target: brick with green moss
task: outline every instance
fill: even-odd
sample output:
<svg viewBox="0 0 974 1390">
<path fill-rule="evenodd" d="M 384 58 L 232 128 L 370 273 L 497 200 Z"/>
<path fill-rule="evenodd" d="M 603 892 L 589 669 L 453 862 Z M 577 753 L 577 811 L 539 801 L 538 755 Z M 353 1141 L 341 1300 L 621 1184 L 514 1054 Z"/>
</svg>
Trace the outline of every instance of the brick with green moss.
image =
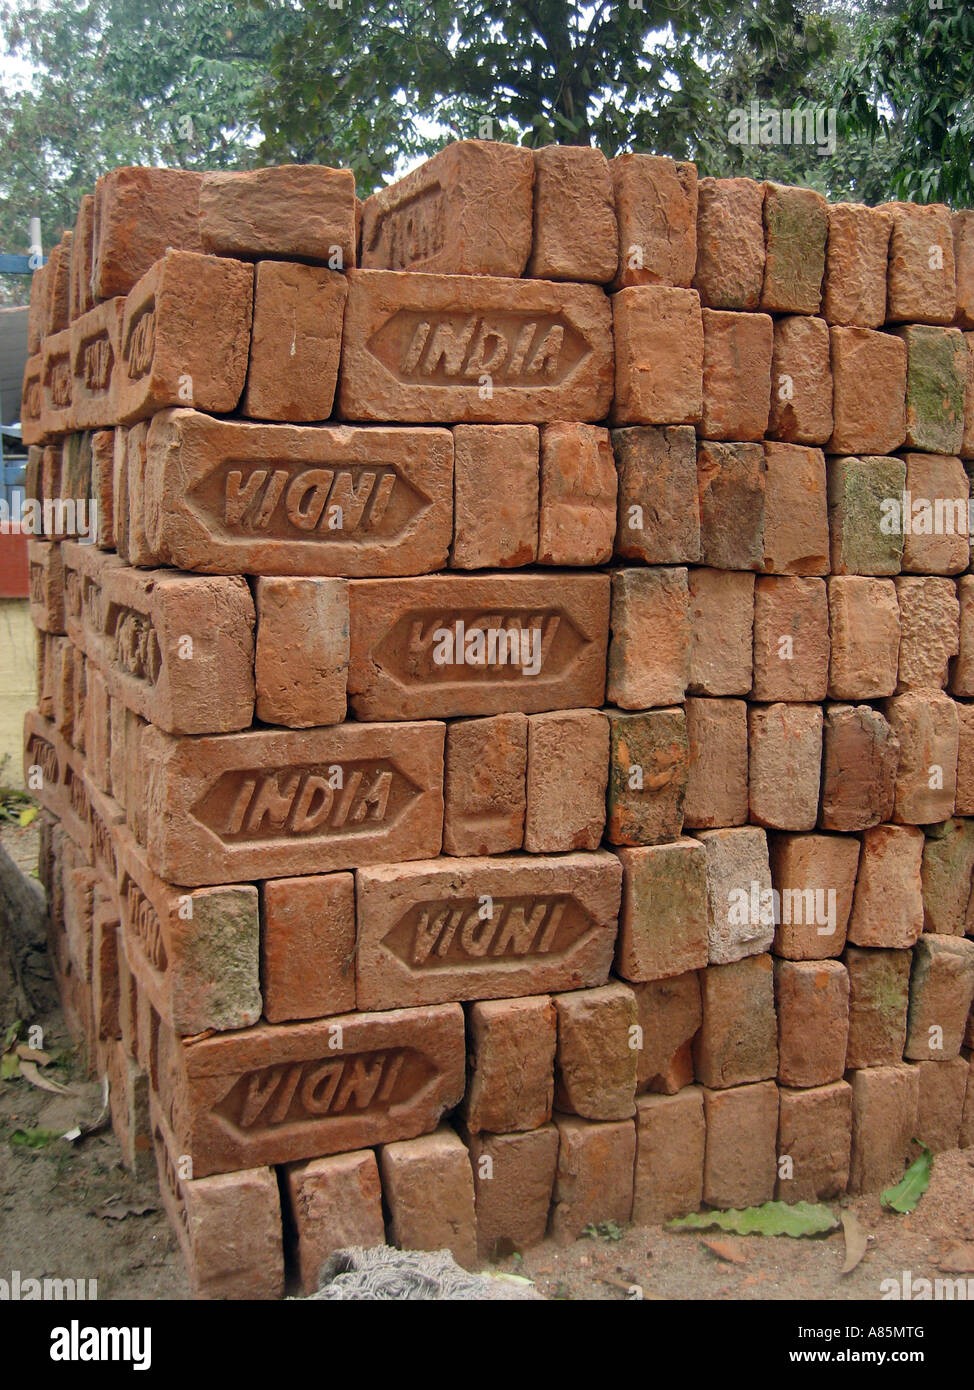
<svg viewBox="0 0 974 1390">
<path fill-rule="evenodd" d="M 906 483 L 906 465 L 900 458 L 877 456 L 831 458 L 828 462 L 828 499 L 832 572 L 838 574 L 869 575 L 894 575 L 900 573 L 904 544 L 901 513 L 903 491 Z"/>
<path fill-rule="evenodd" d="M 957 328 L 942 328 L 925 325 L 909 325 L 897 331 L 907 345 L 907 445 L 924 451 L 957 455 L 963 442 L 964 426 L 964 403 L 967 380 L 967 349 L 963 334 Z"/>
<path fill-rule="evenodd" d="M 815 314 L 819 312 L 824 274 L 828 220 L 827 202 L 822 195 L 810 189 L 787 187 L 769 183 L 765 187 L 764 216 L 766 259 L 761 307 L 763 311 Z"/>
<path fill-rule="evenodd" d="M 974 932 L 974 905 L 971 901 L 972 879 L 974 872 L 974 821 L 964 818 L 953 818 L 927 829 L 921 871 L 923 890 L 925 931 L 948 935 L 963 935 L 967 932 Z"/>
<path fill-rule="evenodd" d="M 609 710 L 610 734 L 610 762 L 607 801 L 608 812 L 607 835 L 612 843 L 622 845 L 657 844 L 675 839 L 681 834 L 689 765 L 689 745 L 685 713 L 681 707 L 628 714 Z"/>
<path fill-rule="evenodd" d="M 912 954 L 910 950 L 877 949 L 848 946 L 843 957 L 849 975 L 850 993 L 850 1022 L 846 1067 L 857 1068 L 897 1064 L 901 1061 L 906 1036 Z"/>
</svg>

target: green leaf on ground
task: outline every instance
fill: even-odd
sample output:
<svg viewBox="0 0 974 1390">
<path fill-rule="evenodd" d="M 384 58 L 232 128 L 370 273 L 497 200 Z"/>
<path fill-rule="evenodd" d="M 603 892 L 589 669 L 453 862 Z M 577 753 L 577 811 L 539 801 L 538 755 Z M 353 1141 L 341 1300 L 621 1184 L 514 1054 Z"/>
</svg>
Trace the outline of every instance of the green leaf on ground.
<svg viewBox="0 0 974 1390">
<path fill-rule="evenodd" d="M 901 1181 L 893 1187 L 883 1190 L 880 1203 L 886 1208 L 905 1214 L 913 1211 L 929 1185 L 933 1167 L 933 1157 L 929 1148 L 916 1140 L 922 1150 L 921 1156 L 910 1165 Z"/>
<path fill-rule="evenodd" d="M 62 1137 L 61 1132 L 38 1127 L 14 1130 L 10 1137 L 10 1142 L 13 1146 L 34 1149 L 41 1149 Z"/>
<path fill-rule="evenodd" d="M 771 1200 L 761 1205 L 741 1210 L 735 1209 L 694 1213 L 667 1223 L 667 1230 L 706 1230 L 715 1226 L 725 1231 L 743 1235 L 754 1234 L 796 1237 L 821 1234 L 839 1226 L 839 1220 L 830 1208 L 824 1205 L 803 1201 L 791 1204 Z"/>
<path fill-rule="evenodd" d="M 19 813 L 18 820 L 19 826 L 23 828 L 29 826 L 37 817 L 39 813 L 37 806 L 30 806 L 25 808 Z"/>
<path fill-rule="evenodd" d="M 0 1056 L 0 1080 L 9 1080 L 19 1075 L 20 1067 L 20 1060 L 15 1052 L 11 1051 Z"/>
</svg>

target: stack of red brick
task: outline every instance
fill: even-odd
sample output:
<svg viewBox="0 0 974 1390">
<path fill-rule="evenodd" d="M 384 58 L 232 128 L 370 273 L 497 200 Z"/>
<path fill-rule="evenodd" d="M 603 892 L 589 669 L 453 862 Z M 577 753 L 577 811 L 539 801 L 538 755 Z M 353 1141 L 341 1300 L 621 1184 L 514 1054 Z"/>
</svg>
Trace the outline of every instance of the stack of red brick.
<svg viewBox="0 0 974 1390">
<path fill-rule="evenodd" d="M 163 1191 L 200 1293 L 279 1295 L 289 1250 L 307 1288 L 328 1251 L 347 1242 L 450 1249 L 465 1263 L 598 1223 L 867 1190 L 898 1178 L 917 1138 L 936 1150 L 973 1143 L 974 587 L 967 521 L 974 425 L 974 219 L 914 205 L 831 206 L 810 190 L 708 178 L 662 157 L 464 143 L 361 204 L 349 173 L 309 167 L 209 175 L 123 168 L 105 176 L 35 283 L 23 411 L 33 495 L 97 503 L 94 546 L 65 538 L 56 518 L 31 547 L 31 598 L 39 635 L 39 702 L 26 730 L 26 772 L 45 809 L 41 872 L 52 902 L 52 949 L 68 1020 L 110 1086 L 115 1129 L 133 1166 L 155 1150 Z"/>
</svg>

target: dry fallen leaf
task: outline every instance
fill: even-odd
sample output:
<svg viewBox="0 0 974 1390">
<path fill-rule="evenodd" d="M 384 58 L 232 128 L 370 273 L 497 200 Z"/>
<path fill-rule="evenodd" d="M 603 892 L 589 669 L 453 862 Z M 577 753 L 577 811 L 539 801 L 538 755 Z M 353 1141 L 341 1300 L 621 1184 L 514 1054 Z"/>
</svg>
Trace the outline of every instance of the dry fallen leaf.
<svg viewBox="0 0 974 1390">
<path fill-rule="evenodd" d="M 49 1092 L 62 1095 L 77 1094 L 72 1088 L 42 1076 L 34 1062 L 21 1059 L 20 1064 L 20 1074 L 34 1086 Z"/>
<path fill-rule="evenodd" d="M 856 1268 L 861 1261 L 866 1251 L 868 1243 L 868 1238 L 857 1218 L 851 1211 L 845 1210 L 840 1213 L 845 1239 L 845 1260 L 840 1273 L 846 1275 Z"/>
<path fill-rule="evenodd" d="M 702 1244 L 721 1260 L 737 1264 L 744 1264 L 747 1260 L 747 1256 L 743 1247 L 733 1240 L 716 1238 L 718 1239 L 703 1239 Z"/>
<path fill-rule="evenodd" d="M 22 1059 L 27 1061 L 36 1063 L 41 1066 L 46 1066 L 52 1061 L 52 1054 L 45 1052 L 41 1050 L 32 1048 L 25 1044 L 18 1044 L 15 1050 L 18 1056 Z"/>
</svg>

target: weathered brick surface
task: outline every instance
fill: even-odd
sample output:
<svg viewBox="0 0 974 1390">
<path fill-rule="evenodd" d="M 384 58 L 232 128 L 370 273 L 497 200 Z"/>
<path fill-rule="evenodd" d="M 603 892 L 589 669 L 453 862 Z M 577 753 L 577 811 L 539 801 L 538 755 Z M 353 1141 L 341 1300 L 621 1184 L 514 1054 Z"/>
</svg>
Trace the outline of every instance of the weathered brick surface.
<svg viewBox="0 0 974 1390">
<path fill-rule="evenodd" d="M 827 704 L 824 711 L 822 783 L 819 824 L 825 830 L 846 831 L 862 830 L 889 820 L 893 811 L 901 746 L 897 731 L 878 711 L 867 705 Z"/>
<path fill-rule="evenodd" d="M 907 356 L 905 344 L 897 337 L 871 330 L 833 326 L 830 331 L 833 386 L 833 434 L 826 450 L 832 454 L 887 454 L 900 447 L 906 439 L 906 402 Z"/>
<path fill-rule="evenodd" d="M 368 268 L 420 271 L 461 275 L 521 276 L 532 249 L 532 193 L 535 177 L 533 152 L 508 143 L 465 140 L 451 144 L 410 174 L 365 200 L 362 210 L 362 265 Z"/>
<path fill-rule="evenodd" d="M 838 1081 L 845 1071 L 849 1022 L 849 979 L 845 966 L 837 960 L 803 961 L 781 960 L 774 963 L 774 1004 L 777 1012 L 779 1057 L 778 1080 L 783 1085 L 798 1088 L 815 1087 Z"/>
<path fill-rule="evenodd" d="M 334 1251 L 352 1246 L 370 1247 L 385 1244 L 381 1186 L 375 1154 L 367 1149 L 286 1166 L 285 1180 L 289 1209 L 296 1228 L 298 1269 L 303 1293 L 310 1294 L 316 1290 L 322 1265 Z"/>
<path fill-rule="evenodd" d="M 609 724 L 605 715 L 595 709 L 535 714 L 528 719 L 524 848 L 533 853 L 552 853 L 570 850 L 593 850 L 601 843 L 606 818 L 606 794 L 609 764 Z"/>
<path fill-rule="evenodd" d="M 602 152 L 590 147 L 549 145 L 534 150 L 533 241 L 525 274 L 540 279 L 605 283 L 615 276 L 618 263 L 618 240 L 617 211 L 626 225 L 628 209 L 616 207 L 613 196 L 613 174 L 619 161 L 608 162 Z"/>
<path fill-rule="evenodd" d="M 186 406 L 222 414 L 236 409 L 246 378 L 253 308 L 254 268 L 237 261 L 175 250 L 166 252 L 128 293 L 122 320 L 120 365 L 115 378 L 115 400 L 118 423 L 131 424 L 167 407 Z M 202 321 L 208 326 L 204 337 L 197 329 Z"/>
<path fill-rule="evenodd" d="M 348 287 L 343 276 L 336 271 L 288 262 L 260 261 L 255 269 L 253 321 L 246 384 L 240 405 L 241 413 L 249 418 L 295 422 L 327 420 L 331 414 L 340 363 L 342 324 Z"/>
<path fill-rule="evenodd" d="M 651 1095 L 641 1096 L 637 1101 L 636 1124 L 636 1150 L 632 1219 L 635 1224 L 656 1224 L 697 1210 L 702 1202 L 705 1135 L 703 1092 L 698 1086 L 688 1086 L 673 1096 Z"/>
<path fill-rule="evenodd" d="M 43 354 L 39 351 L 26 359 L 21 396 L 21 437 L 25 446 L 37 445 L 45 442 L 45 432 L 42 424 L 43 394 L 42 378 L 43 366 Z"/>
<path fill-rule="evenodd" d="M 618 228 L 618 269 L 614 283 L 616 288 L 646 283 L 688 287 L 693 279 L 697 250 L 696 230 L 698 198 L 697 170 L 694 164 L 677 162 L 669 158 L 640 153 L 626 153 L 615 157 L 610 164 Z"/>
<path fill-rule="evenodd" d="M 202 174 L 180 170 L 128 167 L 115 169 L 102 176 L 96 183 L 93 208 L 93 249 L 91 288 L 95 300 L 128 293 L 140 279 L 170 248 L 192 252 L 201 250 L 198 213 Z"/>
<path fill-rule="evenodd" d="M 829 654 L 828 611 L 826 585 L 822 579 L 791 576 L 758 576 L 755 585 L 753 698 L 758 700 L 803 702 L 824 700 L 827 690 Z"/>
<path fill-rule="evenodd" d="M 454 481 L 455 513 L 451 568 L 467 570 L 518 567 L 533 563 L 538 557 L 539 506 L 539 431 L 534 425 L 477 425 L 459 425 L 454 428 Z"/>
<path fill-rule="evenodd" d="M 911 1144 L 914 1137 L 919 1095 L 919 1076 L 915 1067 L 900 1064 L 852 1070 L 849 1074 L 853 1095 L 852 1120 L 852 1146 L 848 1190 L 855 1194 L 877 1190 L 900 1180 L 907 1162 L 911 1156 Z"/>
<path fill-rule="evenodd" d="M 30 617 L 35 627 L 44 633 L 59 634 L 65 632 L 64 590 L 63 564 L 60 544 L 30 538 L 27 543 L 29 578 Z"/>
<path fill-rule="evenodd" d="M 930 1060 L 917 1063 L 919 1074 L 919 1092 L 917 1122 L 917 1139 L 935 1153 L 957 1148 L 963 1116 L 964 1105 L 970 1068 L 966 1059 L 958 1057 L 942 1063 Z"/>
<path fill-rule="evenodd" d="M 955 270 L 950 210 L 939 204 L 924 206 L 900 202 L 890 202 L 880 206 L 891 215 L 892 222 L 887 279 L 887 323 L 910 321 L 929 324 L 949 324 L 954 320 L 956 309 Z"/>
<path fill-rule="evenodd" d="M 93 194 L 85 194 L 80 200 L 73 233 L 70 270 L 69 315 L 72 322 L 94 306 L 91 282 L 94 247 L 93 243 L 95 198 Z"/>
<path fill-rule="evenodd" d="M 514 708 L 525 712 L 602 705 L 609 615 L 609 577 L 601 574 L 541 575 L 440 576 L 394 582 L 361 580 L 350 584 L 350 662 L 348 680 L 349 703 L 357 718 L 365 720 L 502 713 Z"/>
<path fill-rule="evenodd" d="M 865 830 L 862 835 L 859 869 L 848 937 L 850 942 L 859 946 L 904 949 L 912 946 L 923 929 L 924 916 L 920 872 L 924 841 L 923 832 L 914 826 L 880 825 Z"/>
<path fill-rule="evenodd" d="M 633 1115 L 637 1070 L 636 1006 L 633 991 L 624 984 L 615 982 L 598 988 L 553 996 L 558 1018 L 554 1103 L 557 1110 L 592 1120 L 621 1120 Z"/>
<path fill-rule="evenodd" d="M 939 691 L 946 687 L 950 660 L 959 651 L 959 607 L 955 583 L 947 578 L 904 575 L 896 578 L 895 586 L 900 612 L 900 638 L 897 692 L 925 689 Z"/>
<path fill-rule="evenodd" d="M 811 834 L 775 834 L 770 837 L 769 850 L 773 885 L 780 897 L 773 948 L 776 955 L 793 960 L 819 960 L 841 955 L 845 942 L 860 855 L 859 841 L 850 836 Z"/>
<path fill-rule="evenodd" d="M 906 1036 L 912 951 L 908 950 L 861 949 L 850 945 L 842 956 L 849 978 L 849 1032 L 846 1064 L 848 1068 L 870 1068 L 898 1063 L 902 1059 Z"/>
<path fill-rule="evenodd" d="M 766 497 L 766 466 L 763 448 L 758 444 L 701 443 L 697 460 L 701 547 L 704 564 L 718 570 L 760 570 L 764 559 L 764 532 Z"/>
<path fill-rule="evenodd" d="M 748 712 L 748 801 L 751 821 L 772 829 L 798 831 L 812 830 L 816 824 L 819 802 L 823 717 L 821 708 L 816 705 L 777 703 L 769 706 L 752 706 Z"/>
<path fill-rule="evenodd" d="M 764 188 L 762 184 L 745 178 L 723 179 L 704 178 L 699 182 L 697 229 L 697 256 L 693 285 L 698 291 L 703 305 L 717 309 L 750 310 L 759 308 L 765 267 L 765 239 L 763 221 Z"/>
<path fill-rule="evenodd" d="M 600 287 L 525 280 L 514 284 L 496 276 L 425 275 L 373 270 L 350 270 L 337 408 L 344 419 L 356 421 L 545 423 L 556 420 L 600 421 L 607 415 L 612 392 L 613 371 L 611 309 Z"/>
<path fill-rule="evenodd" d="M 974 575 L 961 575 L 957 582 L 957 593 L 959 604 L 959 652 L 951 667 L 949 687 L 952 694 L 958 696 L 974 696 Z"/>
<path fill-rule="evenodd" d="M 374 1009 L 424 1003 L 525 995 L 547 990 L 603 984 L 609 973 L 618 918 L 622 871 L 614 855 L 601 852 L 557 857 L 523 856 L 434 860 L 357 870 L 357 995 L 359 1008 Z"/>
<path fill-rule="evenodd" d="M 355 184 L 353 172 L 313 165 L 287 165 L 236 172 L 208 172 L 202 176 L 199 191 L 199 230 L 203 251 L 255 260 L 265 255 L 325 262 L 337 271 L 355 264 L 354 208 Z"/>
<path fill-rule="evenodd" d="M 692 970 L 681 975 L 632 985 L 636 1000 L 638 1025 L 643 1032 L 637 1060 L 637 1095 L 646 1092 L 674 1094 L 694 1080 L 692 1041 L 702 1021 L 699 972 Z"/>
<path fill-rule="evenodd" d="M 828 207 L 828 236 L 823 301 L 823 311 L 829 323 L 870 329 L 882 327 L 886 317 L 886 283 L 888 252 L 892 221 L 888 212 L 858 204 L 838 203 Z"/>
<path fill-rule="evenodd" d="M 699 567 L 689 570 L 690 652 L 690 677 L 687 690 L 694 695 L 721 696 L 745 695 L 751 690 L 754 600 L 754 575 L 745 571 L 733 572 Z"/>
<path fill-rule="evenodd" d="M 630 714 L 607 711 L 610 728 L 610 749 L 606 833 L 610 843 L 617 845 L 657 844 L 677 838 L 682 831 L 684 802 L 688 778 L 689 748 L 685 712 L 681 707 Z"/>
<path fill-rule="evenodd" d="M 778 1089 L 772 1080 L 721 1090 L 703 1089 L 706 1129 L 703 1198 L 708 1205 L 719 1208 L 742 1208 L 771 1200 L 775 1192 L 778 1119 Z"/>
<path fill-rule="evenodd" d="M 523 714 L 512 714 L 451 722 L 447 729 L 445 780 L 444 852 L 451 855 L 490 855 L 522 848 L 525 827 L 528 720 Z"/>
<path fill-rule="evenodd" d="M 255 658 L 256 713 L 261 722 L 301 728 L 341 723 L 346 714 L 346 690 L 349 633 L 347 580 L 329 578 L 262 578 L 254 584 L 257 624 Z"/>
<path fill-rule="evenodd" d="M 764 445 L 766 460 L 766 479 L 763 570 L 772 574 L 823 575 L 829 571 L 829 541 L 825 461 L 821 450 L 784 443 L 768 443 Z"/>
<path fill-rule="evenodd" d="M 356 1009 L 355 939 L 356 929 L 354 878 L 350 872 L 268 880 L 261 887 L 261 980 L 264 1016 L 271 1024 L 324 1017 Z"/>
<path fill-rule="evenodd" d="M 113 385 L 120 358 L 120 336 L 125 299 L 116 296 L 96 306 L 72 322 L 69 337 L 72 381 L 71 423 L 77 430 L 115 424 L 115 408 Z"/>
<path fill-rule="evenodd" d="M 974 816 L 974 705 L 968 702 L 955 701 L 958 721 L 958 745 L 957 786 L 955 800 L 955 811 L 958 816 Z"/>
<path fill-rule="evenodd" d="M 974 991 L 974 942 L 961 937 L 924 933 L 915 945 L 910 985 L 910 999 L 904 1055 L 908 1059 L 943 1061 L 958 1055 L 964 1036 Z"/>
<path fill-rule="evenodd" d="M 522 1251 L 540 1243 L 545 1237 L 558 1161 L 559 1135 L 555 1125 L 547 1124 L 533 1131 L 508 1134 L 482 1134 L 471 1138 L 469 1150 L 474 1180 L 478 1254 L 482 1260 L 514 1250 Z"/>
<path fill-rule="evenodd" d="M 838 1081 L 802 1091 L 779 1086 L 779 1120 L 778 1139 L 779 1173 L 775 1194 L 776 1200 L 789 1202 L 831 1200 L 845 1193 L 848 1180 L 851 1144 L 852 1089 L 845 1081 Z M 781 1158 L 791 1159 L 790 1176 L 781 1175 Z"/>
<path fill-rule="evenodd" d="M 693 563 L 702 559 L 695 436 L 690 426 L 653 427 L 634 426 L 612 431 L 612 445 L 618 477 L 618 525 L 615 537 L 615 555 L 656 565 Z"/>
<path fill-rule="evenodd" d="M 622 907 L 615 963 L 616 972 L 629 981 L 650 981 L 665 977 L 681 976 L 708 963 L 706 852 L 696 839 L 682 838 L 670 844 L 621 849 L 617 852 L 623 867 Z"/>
<path fill-rule="evenodd" d="M 963 466 L 958 458 L 936 454 L 906 453 L 905 458 L 907 467 L 906 492 L 910 502 L 907 516 L 899 515 L 904 536 L 902 569 L 906 572 L 944 575 L 957 573 L 969 567 L 970 543 L 967 527 L 970 486 Z"/>
<path fill-rule="evenodd" d="M 758 441 L 764 437 L 769 425 L 769 398 L 774 412 L 776 400 L 772 395 L 772 383 L 778 378 L 772 367 L 772 351 L 775 337 L 773 320 L 766 314 L 742 313 L 704 308 L 702 314 L 704 338 L 702 415 L 697 428 L 701 437 L 714 440 Z"/>
<path fill-rule="evenodd" d="M 972 874 L 974 870 L 974 821 L 953 818 L 939 824 L 927 827 L 921 871 L 923 894 L 924 931 L 954 935 L 974 934 L 974 903 L 971 899 Z"/>
<path fill-rule="evenodd" d="M 73 378 L 71 354 L 71 337 L 69 329 L 65 328 L 61 332 L 45 337 L 41 350 L 40 385 L 40 432 L 48 438 L 70 431 L 73 426 Z M 25 438 L 24 443 L 38 442 L 33 438 Z"/>
<path fill-rule="evenodd" d="M 473 1268 L 477 1260 L 477 1231 L 473 1177 L 466 1147 L 454 1131 L 445 1125 L 432 1134 L 384 1145 L 379 1153 L 383 1192 L 389 1212 L 390 1237 L 403 1250 L 449 1250 L 460 1265 Z"/>
<path fill-rule="evenodd" d="M 550 1222 L 550 1232 L 557 1244 L 569 1244 L 580 1236 L 586 1227 L 606 1222 L 627 1223 L 632 1214 L 636 1134 L 633 1119 L 596 1123 L 572 1116 L 558 1116 L 555 1120 L 559 1136 L 558 1160 Z"/>
<path fill-rule="evenodd" d="M 154 548 L 176 567 L 213 573 L 321 576 L 418 574 L 445 566 L 453 531 L 453 440 L 449 430 L 387 427 L 360 429 L 343 425 L 314 428 L 217 420 L 194 411 L 163 411 L 152 420 L 148 433 L 145 488 L 146 528 Z"/>
<path fill-rule="evenodd" d="M 948 454 L 957 452 L 961 447 L 964 429 L 964 401 L 967 377 L 967 344 L 958 328 L 939 328 L 922 325 L 910 325 L 898 331 L 907 348 L 907 380 L 906 395 L 907 445 L 914 448 Z"/>
<path fill-rule="evenodd" d="M 774 917 L 770 902 L 771 878 L 766 833 L 756 826 L 701 831 L 698 837 L 704 844 L 707 854 L 708 891 L 710 914 L 708 924 L 710 965 L 721 965 L 764 952 L 770 947 L 774 932 Z"/>
<path fill-rule="evenodd" d="M 191 1155 L 196 1175 L 235 1171 L 261 1162 L 281 1163 L 407 1139 L 433 1131 L 443 1113 L 457 1105 L 464 1087 L 463 1015 L 458 1004 L 366 1014 L 347 1014 L 313 1022 L 258 1026 L 241 1032 L 178 1043 L 167 1040 L 160 1064 L 160 1096 L 176 1137 L 177 1151 Z"/>
<path fill-rule="evenodd" d="M 902 694 L 884 702 L 884 709 L 892 729 L 900 743 L 900 755 L 896 773 L 895 800 L 892 819 L 898 823 L 924 825 L 944 820 L 954 812 L 958 742 L 958 722 L 954 702 L 940 691 L 920 690 Z"/>
<path fill-rule="evenodd" d="M 721 1089 L 774 1078 L 778 1070 L 778 1041 L 775 1011 L 775 991 L 770 954 L 758 954 L 726 964 L 710 966 L 700 974 L 702 1025 L 694 1040 L 693 1051 L 696 1080 L 711 1089 Z"/>
<path fill-rule="evenodd" d="M 537 559 L 539 564 L 569 566 L 592 566 L 604 564 L 611 558 L 615 533 L 618 483 L 608 431 L 601 427 L 571 422 L 556 422 L 543 427 L 541 432 L 540 477 Z"/>
<path fill-rule="evenodd" d="M 704 341 L 699 294 L 694 290 L 658 285 L 638 285 L 620 291 L 612 297 L 613 331 L 615 347 L 615 388 L 610 417 L 615 424 L 671 424 L 694 423 L 701 418 Z"/>
<path fill-rule="evenodd" d="M 839 700 L 870 700 L 891 696 L 897 688 L 898 663 L 901 659 L 901 606 L 897 601 L 898 587 L 890 580 L 854 575 L 833 575 L 827 581 L 830 639 L 829 698 Z"/>
<path fill-rule="evenodd" d="M 771 368 L 771 407 L 768 434 L 775 439 L 806 444 L 825 445 L 833 433 L 832 388 L 829 329 L 824 319 L 798 315 L 776 320 L 774 324 L 774 347 Z"/>
<path fill-rule="evenodd" d="M 547 995 L 503 1000 L 487 1000 L 471 1004 L 467 1012 L 468 1079 L 461 1110 L 464 1126 L 472 1135 L 485 1131 L 495 1134 L 537 1129 L 551 1118 L 554 1088 L 554 1066 L 557 1038 L 557 1014 L 553 1003 Z"/>
<path fill-rule="evenodd" d="M 608 653 L 608 700 L 625 709 L 644 709 L 675 704 L 683 699 L 689 678 L 690 633 L 688 580 L 686 568 L 641 567 L 616 570 L 612 575 L 611 641 Z"/>
<path fill-rule="evenodd" d="M 813 189 L 788 187 L 769 182 L 766 186 L 763 207 L 766 257 L 761 302 L 761 309 L 774 312 L 818 314 L 825 268 L 828 215 L 825 198 Z"/>
<path fill-rule="evenodd" d="M 961 328 L 967 330 L 974 329 L 974 217 L 969 209 L 952 213 L 952 225 L 956 283 L 957 322 Z"/>
<path fill-rule="evenodd" d="M 748 746 L 747 707 L 744 701 L 737 700 L 688 698 L 685 703 L 689 744 L 689 775 L 684 810 L 684 823 L 689 828 L 710 828 L 742 825 L 748 819 Z"/>
<path fill-rule="evenodd" d="M 174 882 L 201 885 L 324 872 L 404 857 L 421 858 L 438 853 L 441 844 L 444 725 L 432 722 L 366 726 L 350 724 L 321 730 L 297 731 L 254 730 L 240 734 L 189 739 L 175 739 L 150 726 L 142 735 L 139 800 L 143 807 L 146 854 L 154 870 Z"/>
</svg>

